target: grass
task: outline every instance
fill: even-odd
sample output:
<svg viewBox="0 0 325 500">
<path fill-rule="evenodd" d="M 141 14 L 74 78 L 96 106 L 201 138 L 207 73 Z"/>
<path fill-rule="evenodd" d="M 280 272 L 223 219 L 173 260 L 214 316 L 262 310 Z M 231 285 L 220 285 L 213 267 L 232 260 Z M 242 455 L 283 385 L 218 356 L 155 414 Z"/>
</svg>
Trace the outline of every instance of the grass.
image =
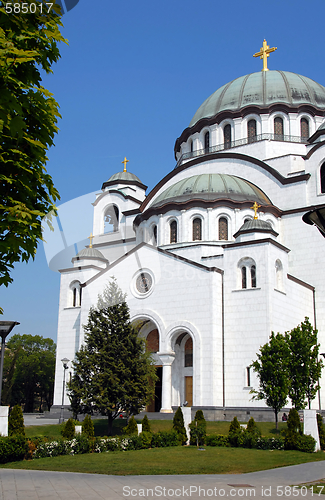
<svg viewBox="0 0 325 500">
<path fill-rule="evenodd" d="M 207 447 L 205 451 L 198 451 L 196 447 L 180 447 L 164 448 L 119 452 L 70 456 L 64 456 L 9 463 L 0 466 L 3 468 L 91 473 L 121 475 L 199 474 L 205 474 L 244 473 L 323 460 L 325 459 L 324 453 L 315 453 L 309 454 L 296 451 L 272 451 L 236 448 L 223 448 Z"/>
</svg>

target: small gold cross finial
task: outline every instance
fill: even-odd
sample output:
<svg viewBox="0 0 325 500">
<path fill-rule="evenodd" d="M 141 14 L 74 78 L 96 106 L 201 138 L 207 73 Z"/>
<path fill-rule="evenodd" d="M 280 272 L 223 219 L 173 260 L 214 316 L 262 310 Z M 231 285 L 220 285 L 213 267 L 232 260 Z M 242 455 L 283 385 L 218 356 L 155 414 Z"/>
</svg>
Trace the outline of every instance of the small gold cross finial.
<svg viewBox="0 0 325 500">
<path fill-rule="evenodd" d="M 260 50 L 260 51 L 254 54 L 253 57 L 260 57 L 260 59 L 263 59 L 263 67 L 262 71 L 268 71 L 267 64 L 267 58 L 268 58 L 270 53 L 275 51 L 276 49 L 277 51 L 277 47 L 270 48 L 267 44 L 266 40 L 264 38 L 263 45 Z"/>
<path fill-rule="evenodd" d="M 94 235 L 93 237 L 92 232 L 89 237 L 86 239 L 90 239 L 89 249 L 90 248 L 92 248 L 92 240 L 94 239 Z"/>
<path fill-rule="evenodd" d="M 121 163 L 125 164 L 124 165 L 124 168 L 123 172 L 127 172 L 126 167 L 126 163 L 130 161 L 126 159 L 126 156 L 123 161 Z"/>
<path fill-rule="evenodd" d="M 255 201 L 252 207 L 249 207 L 254 210 L 255 213 L 254 218 L 255 220 L 258 219 L 257 212 L 259 207 L 260 209 L 261 205 L 260 205 Z"/>
</svg>

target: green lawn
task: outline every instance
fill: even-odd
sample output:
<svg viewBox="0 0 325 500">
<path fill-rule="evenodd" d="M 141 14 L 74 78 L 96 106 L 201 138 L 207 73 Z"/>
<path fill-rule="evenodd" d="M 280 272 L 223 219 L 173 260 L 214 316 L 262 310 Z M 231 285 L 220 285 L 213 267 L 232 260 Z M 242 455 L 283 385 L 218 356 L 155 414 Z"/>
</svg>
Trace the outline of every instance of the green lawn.
<svg viewBox="0 0 325 500">
<path fill-rule="evenodd" d="M 70 456 L 63 456 L 10 463 L 0 466 L 6 468 L 44 470 L 122 475 L 167 474 L 203 474 L 244 473 L 321 460 L 325 459 L 325 453 L 315 453 L 311 454 L 294 451 L 271 451 L 235 448 L 226 448 L 206 447 L 206 451 L 200 451 L 195 447 L 178 447 L 142 450 L 123 452 L 115 452 Z"/>
</svg>

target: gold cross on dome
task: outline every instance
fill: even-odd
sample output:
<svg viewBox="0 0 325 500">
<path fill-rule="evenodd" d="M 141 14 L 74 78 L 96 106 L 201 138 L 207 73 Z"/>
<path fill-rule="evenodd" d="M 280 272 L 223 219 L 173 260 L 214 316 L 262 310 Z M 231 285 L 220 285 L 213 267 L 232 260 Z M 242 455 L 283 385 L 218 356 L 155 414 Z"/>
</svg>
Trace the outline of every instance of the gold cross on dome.
<svg viewBox="0 0 325 500">
<path fill-rule="evenodd" d="M 123 161 L 121 163 L 125 164 L 124 165 L 124 168 L 123 172 L 127 172 L 126 167 L 126 163 L 130 161 L 126 159 L 126 156 Z"/>
<path fill-rule="evenodd" d="M 267 64 L 267 58 L 268 58 L 270 53 L 275 51 L 276 49 L 277 51 L 277 47 L 270 48 L 267 44 L 266 40 L 264 38 L 263 45 L 260 50 L 260 51 L 254 54 L 253 57 L 260 57 L 260 59 L 263 59 L 263 67 L 262 71 L 268 71 Z"/>
<path fill-rule="evenodd" d="M 89 249 L 90 248 L 92 248 L 92 240 L 94 239 L 94 235 L 93 237 L 92 232 L 89 237 L 86 239 L 90 239 Z"/>
<path fill-rule="evenodd" d="M 258 219 L 257 212 L 259 207 L 260 209 L 261 205 L 260 205 L 255 201 L 252 207 L 249 207 L 254 210 L 255 213 L 254 218 L 255 220 Z"/>
</svg>

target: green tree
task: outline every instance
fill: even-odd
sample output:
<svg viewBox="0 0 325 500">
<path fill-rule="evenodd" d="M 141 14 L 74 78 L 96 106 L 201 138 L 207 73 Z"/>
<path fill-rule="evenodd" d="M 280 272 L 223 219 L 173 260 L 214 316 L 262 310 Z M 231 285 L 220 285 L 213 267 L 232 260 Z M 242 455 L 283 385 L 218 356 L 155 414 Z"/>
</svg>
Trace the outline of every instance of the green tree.
<svg viewBox="0 0 325 500">
<path fill-rule="evenodd" d="M 258 359 L 252 363 L 253 369 L 256 372 L 259 379 L 259 390 L 250 390 L 253 395 L 253 399 L 260 400 L 265 400 L 267 405 L 273 409 L 275 416 L 276 430 L 278 427 L 278 414 L 281 408 L 286 405 L 289 391 L 289 372 L 288 368 L 289 358 L 289 350 L 284 336 L 278 333 L 276 335 L 272 332 L 269 342 L 262 346 L 257 354 Z"/>
<path fill-rule="evenodd" d="M 315 397 L 319 388 L 319 379 L 321 375 L 321 370 L 323 366 L 323 362 L 318 360 L 319 350 L 319 345 L 317 342 L 317 330 L 314 329 L 306 316 L 305 321 L 289 332 L 286 332 L 286 340 L 290 350 L 290 360 L 289 365 L 290 381 L 289 396 L 294 407 L 298 410 L 304 409 L 307 404 L 310 409 L 311 402 Z"/>
<path fill-rule="evenodd" d="M 186 430 L 184 424 L 184 420 L 182 411 L 180 407 L 179 407 L 176 412 L 173 418 L 173 430 L 177 431 L 178 437 L 178 438 L 181 444 L 184 445 L 187 443 L 187 435 Z"/>
<path fill-rule="evenodd" d="M 142 421 L 142 432 L 151 432 L 150 423 L 148 418 L 147 415 L 145 415 Z"/>
<path fill-rule="evenodd" d="M 40 410 L 42 410 L 44 403 L 49 411 L 52 404 L 53 398 L 55 367 L 55 360 L 56 346 L 52 339 L 43 337 L 38 335 L 33 336 L 28 334 L 24 335 L 16 334 L 11 337 L 6 345 L 4 369 L 4 378 L 2 404 L 8 404 L 12 406 L 16 404 L 24 405 L 24 411 L 29 413 L 34 412 L 36 400 Z"/>
<path fill-rule="evenodd" d="M 71 418 L 70 417 L 64 425 L 63 423 L 63 427 L 61 431 L 62 436 L 70 440 L 75 436 L 75 424 L 73 419 Z"/>
<path fill-rule="evenodd" d="M 135 419 L 133 415 L 129 420 L 128 424 L 124 427 L 123 432 L 125 434 L 130 435 L 134 434 L 138 434 L 138 429 L 136 420 Z"/>
<path fill-rule="evenodd" d="M 86 414 L 85 418 L 82 425 L 82 434 L 89 438 L 93 438 L 94 436 L 94 425 L 90 415 Z"/>
<path fill-rule="evenodd" d="M 98 299 L 97 307 L 92 307 L 89 312 L 88 321 L 85 327 L 85 343 L 76 354 L 76 358 L 73 364 L 74 372 L 71 382 L 67 384 L 70 401 L 74 398 L 80 402 L 81 411 L 89 413 L 89 407 L 93 411 L 97 411 L 108 417 L 108 435 L 112 433 L 112 422 L 123 411 L 130 415 L 138 414 L 143 407 L 149 402 L 153 395 L 153 385 L 151 381 L 156 379 L 155 368 L 152 362 L 150 354 L 146 352 L 144 340 L 139 337 L 136 329 L 131 325 L 129 309 L 126 302 L 126 296 L 119 288 L 115 279 L 112 279 L 102 295 Z"/>
<path fill-rule="evenodd" d="M 205 444 L 206 436 L 206 421 L 202 410 L 197 410 L 195 416 L 194 420 L 190 423 L 189 428 L 190 426 L 190 444 L 201 446 Z"/>
<path fill-rule="evenodd" d="M 35 255 L 38 243 L 42 238 L 41 222 L 43 217 L 55 208 L 54 203 L 59 197 L 52 180 L 45 168 L 48 148 L 52 146 L 54 137 L 58 130 L 57 125 L 59 115 L 57 103 L 50 92 L 41 85 L 41 71 L 52 72 L 51 67 L 60 57 L 58 43 L 65 41 L 58 28 L 62 25 L 60 18 L 54 10 L 59 8 L 54 3 L 50 13 L 46 14 L 37 9 L 35 13 L 6 13 L 4 2 L 0 2 L 0 159 L 1 163 L 0 184 L 0 284 L 7 286 L 12 280 L 10 274 L 15 262 L 28 260 Z M 26 4 L 36 3 L 31 0 L 24 0 Z"/>
<path fill-rule="evenodd" d="M 20 435 L 25 436 L 25 431 L 23 415 L 22 411 L 21 406 L 17 405 L 15 405 L 10 413 L 8 421 L 8 435 L 11 436 L 16 435 Z"/>
<path fill-rule="evenodd" d="M 298 412 L 295 408 L 291 408 L 289 413 L 287 423 L 287 427 L 285 435 L 285 449 L 297 449 L 297 444 L 298 436 L 302 434 L 302 431 Z"/>
</svg>

